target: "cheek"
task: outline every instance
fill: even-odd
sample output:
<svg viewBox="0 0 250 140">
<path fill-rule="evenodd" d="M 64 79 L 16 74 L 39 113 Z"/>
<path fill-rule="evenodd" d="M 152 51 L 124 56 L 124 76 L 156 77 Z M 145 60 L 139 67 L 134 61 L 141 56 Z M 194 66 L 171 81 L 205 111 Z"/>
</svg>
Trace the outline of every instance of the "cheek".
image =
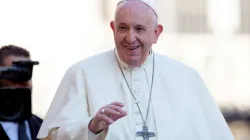
<svg viewBox="0 0 250 140">
<path fill-rule="evenodd" d="M 141 51 L 141 55 L 144 57 L 146 57 L 149 53 L 152 47 L 152 43 L 148 41 L 149 42 L 145 41 L 147 42 L 143 42 L 143 47 L 141 48 L 142 50 Z"/>
<path fill-rule="evenodd" d="M 147 38 L 143 39 L 141 39 L 141 43 L 143 44 L 143 50 L 145 51 L 149 51 L 151 48 L 153 43 L 152 42 L 152 41 Z"/>
<path fill-rule="evenodd" d="M 121 43 L 124 39 L 126 37 L 124 35 L 119 33 L 120 34 L 116 34 L 115 38 L 115 42 Z"/>
</svg>

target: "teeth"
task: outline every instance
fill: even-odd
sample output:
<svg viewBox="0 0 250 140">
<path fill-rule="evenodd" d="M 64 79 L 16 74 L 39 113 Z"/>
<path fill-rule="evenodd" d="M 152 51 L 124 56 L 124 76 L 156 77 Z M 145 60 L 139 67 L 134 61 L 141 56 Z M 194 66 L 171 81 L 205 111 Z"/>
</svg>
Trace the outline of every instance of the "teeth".
<svg viewBox="0 0 250 140">
<path fill-rule="evenodd" d="M 131 50 L 137 49 L 139 46 L 127 47 L 126 45 L 125 47 Z"/>
</svg>

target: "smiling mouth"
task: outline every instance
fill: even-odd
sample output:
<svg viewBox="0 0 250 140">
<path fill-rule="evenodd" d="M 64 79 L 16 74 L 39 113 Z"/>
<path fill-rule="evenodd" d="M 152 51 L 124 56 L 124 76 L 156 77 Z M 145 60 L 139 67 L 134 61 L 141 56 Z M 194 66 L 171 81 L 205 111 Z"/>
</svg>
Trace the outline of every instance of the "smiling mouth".
<svg viewBox="0 0 250 140">
<path fill-rule="evenodd" d="M 125 46 L 124 44 L 124 47 L 130 50 L 134 50 L 140 47 L 141 46 Z"/>
</svg>

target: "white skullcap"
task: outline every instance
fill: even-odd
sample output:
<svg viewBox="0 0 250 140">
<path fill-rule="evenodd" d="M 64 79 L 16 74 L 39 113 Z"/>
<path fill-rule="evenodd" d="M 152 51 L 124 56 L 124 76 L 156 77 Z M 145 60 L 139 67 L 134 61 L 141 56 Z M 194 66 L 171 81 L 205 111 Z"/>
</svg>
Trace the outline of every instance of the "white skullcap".
<svg viewBox="0 0 250 140">
<path fill-rule="evenodd" d="M 157 13 L 155 0 L 119 0 L 118 4 L 116 5 L 118 5 L 123 2 L 128 1 L 140 1 L 146 4 L 155 12 L 156 16 L 158 16 Z"/>
</svg>

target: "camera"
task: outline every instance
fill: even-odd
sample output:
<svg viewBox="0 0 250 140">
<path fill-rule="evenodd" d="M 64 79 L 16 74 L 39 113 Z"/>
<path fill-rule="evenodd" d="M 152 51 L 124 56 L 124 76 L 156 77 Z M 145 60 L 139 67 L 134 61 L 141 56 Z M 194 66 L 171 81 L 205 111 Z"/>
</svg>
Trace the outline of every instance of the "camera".
<svg viewBox="0 0 250 140">
<path fill-rule="evenodd" d="M 32 99 L 31 92 L 32 92 L 30 88 L 18 87 L 10 87 L 8 86 L 6 87 L 2 85 L 0 87 L 0 121 L 4 121 L 17 122 L 29 119 L 30 116 L 31 118 L 32 112 Z M 33 69 L 34 65 L 38 65 L 40 63 L 36 61 L 26 60 L 24 61 L 17 61 L 12 63 L 14 64 L 10 67 L 0 67 L 0 79 L 9 81 L 13 83 L 24 83 L 28 81 L 32 78 Z"/>
</svg>

